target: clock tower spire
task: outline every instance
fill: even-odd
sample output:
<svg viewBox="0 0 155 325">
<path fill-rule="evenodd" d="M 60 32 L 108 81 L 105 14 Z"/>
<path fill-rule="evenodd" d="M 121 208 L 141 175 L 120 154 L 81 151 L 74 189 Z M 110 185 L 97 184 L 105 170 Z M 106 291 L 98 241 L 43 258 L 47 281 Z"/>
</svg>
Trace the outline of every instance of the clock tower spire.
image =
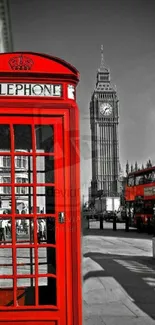
<svg viewBox="0 0 155 325">
<path fill-rule="evenodd" d="M 103 45 L 101 45 L 101 63 L 100 67 L 101 69 L 104 68 L 104 58 L 103 49 Z"/>
<path fill-rule="evenodd" d="M 92 156 L 92 183 L 91 181 L 92 195 L 93 197 L 97 196 L 99 193 L 106 196 L 110 196 L 117 195 L 117 185 L 119 174 L 119 166 L 118 123 L 119 123 L 118 100 L 116 89 L 111 83 L 110 77 L 110 73 L 109 69 L 105 67 L 104 57 L 103 52 L 103 45 L 101 45 L 101 62 L 100 67 L 97 72 L 97 77 L 96 84 L 90 103 L 90 118 L 91 134 Z"/>
</svg>

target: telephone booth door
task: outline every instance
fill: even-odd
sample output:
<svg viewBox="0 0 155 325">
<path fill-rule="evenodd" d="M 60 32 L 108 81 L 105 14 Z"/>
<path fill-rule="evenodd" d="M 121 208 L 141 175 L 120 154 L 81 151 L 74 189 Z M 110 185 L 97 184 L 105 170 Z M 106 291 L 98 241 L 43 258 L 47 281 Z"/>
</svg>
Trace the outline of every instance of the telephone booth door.
<svg viewBox="0 0 155 325">
<path fill-rule="evenodd" d="M 0 216 L 0 323 L 6 320 L 6 315 L 11 315 L 5 324 L 14 325 L 16 324 L 21 325 L 27 320 L 29 325 L 34 324 L 40 325 L 47 324 L 53 325 L 66 324 L 66 308 L 65 304 L 66 300 L 65 281 L 65 245 L 64 222 L 64 183 L 63 154 L 63 125 L 61 117 L 22 116 L 1 116 L 0 123 L 0 168 L 1 172 L 0 187 L 0 203 L 1 201 Z"/>
</svg>

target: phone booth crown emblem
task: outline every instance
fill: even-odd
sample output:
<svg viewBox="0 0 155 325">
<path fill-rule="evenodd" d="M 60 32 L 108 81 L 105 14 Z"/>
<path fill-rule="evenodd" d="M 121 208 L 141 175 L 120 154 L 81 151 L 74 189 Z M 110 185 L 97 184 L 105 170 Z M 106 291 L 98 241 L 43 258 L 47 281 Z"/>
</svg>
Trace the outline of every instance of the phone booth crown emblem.
<svg viewBox="0 0 155 325">
<path fill-rule="evenodd" d="M 11 58 L 9 61 L 10 66 L 12 70 L 31 70 L 32 67 L 34 63 L 33 64 L 33 60 L 28 57 L 21 54 L 21 55 Z"/>
</svg>

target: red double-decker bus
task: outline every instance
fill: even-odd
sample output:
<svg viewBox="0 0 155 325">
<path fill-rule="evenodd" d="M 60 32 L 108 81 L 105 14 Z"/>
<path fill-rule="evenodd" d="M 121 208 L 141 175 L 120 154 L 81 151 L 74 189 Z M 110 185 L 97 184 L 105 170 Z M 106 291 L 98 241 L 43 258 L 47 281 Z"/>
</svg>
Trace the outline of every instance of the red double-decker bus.
<svg viewBox="0 0 155 325">
<path fill-rule="evenodd" d="M 148 223 L 148 219 L 150 218 L 150 224 L 152 224 L 153 214 L 154 214 L 155 200 L 155 166 L 151 167 L 145 169 L 129 173 L 127 179 L 127 181 L 125 189 L 125 193 L 126 211 L 130 218 L 130 224 L 138 228 L 139 230 L 145 227 Z"/>
</svg>

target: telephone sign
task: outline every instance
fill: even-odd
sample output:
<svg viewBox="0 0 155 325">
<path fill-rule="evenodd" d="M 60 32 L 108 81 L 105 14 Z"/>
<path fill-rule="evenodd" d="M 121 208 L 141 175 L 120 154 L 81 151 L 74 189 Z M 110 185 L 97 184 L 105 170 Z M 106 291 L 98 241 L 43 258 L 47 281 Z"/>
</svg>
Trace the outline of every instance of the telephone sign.
<svg viewBox="0 0 155 325">
<path fill-rule="evenodd" d="M 51 97 L 61 97 L 62 93 L 62 86 L 58 84 L 53 85 L 51 84 L 40 84 L 20 83 L 0 83 L 0 96 L 32 96 Z"/>
</svg>

